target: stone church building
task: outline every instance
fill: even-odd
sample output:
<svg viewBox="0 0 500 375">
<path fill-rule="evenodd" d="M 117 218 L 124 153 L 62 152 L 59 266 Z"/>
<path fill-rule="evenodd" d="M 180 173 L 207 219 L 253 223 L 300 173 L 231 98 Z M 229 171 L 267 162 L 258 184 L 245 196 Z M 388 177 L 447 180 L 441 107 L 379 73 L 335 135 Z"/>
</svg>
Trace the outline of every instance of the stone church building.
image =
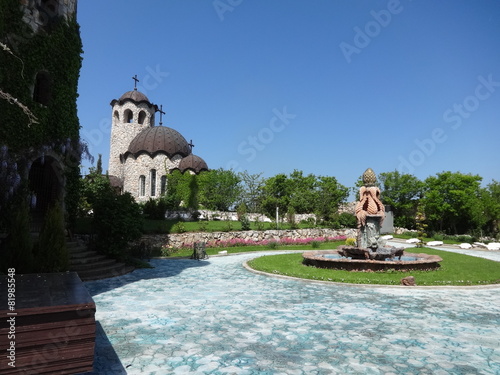
<svg viewBox="0 0 500 375">
<path fill-rule="evenodd" d="M 161 119 L 164 112 L 156 105 L 150 102 L 146 96 L 136 89 L 126 92 L 118 99 L 111 100 L 112 112 L 112 123 L 108 172 L 113 185 L 122 192 L 129 192 L 139 202 L 159 197 L 167 191 L 167 175 L 175 170 L 197 174 L 208 169 L 206 162 L 201 158 L 192 153 L 193 143 L 189 142 L 176 130 L 162 125 Z M 155 113 L 160 112 L 160 120 L 159 125 L 155 126 Z"/>
</svg>

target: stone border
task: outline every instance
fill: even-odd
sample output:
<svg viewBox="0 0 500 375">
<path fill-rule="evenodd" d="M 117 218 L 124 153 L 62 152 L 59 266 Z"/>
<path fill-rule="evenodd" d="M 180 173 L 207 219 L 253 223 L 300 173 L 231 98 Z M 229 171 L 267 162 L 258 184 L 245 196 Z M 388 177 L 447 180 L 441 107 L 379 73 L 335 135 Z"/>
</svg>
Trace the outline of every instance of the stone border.
<svg viewBox="0 0 500 375">
<path fill-rule="evenodd" d="M 416 288 L 421 289 L 440 289 L 444 290 L 449 289 L 462 289 L 466 290 L 473 289 L 500 289 L 500 284 L 472 285 L 468 286 L 444 285 L 417 285 L 413 286 L 378 284 L 365 284 L 345 283 L 333 281 L 316 280 L 300 278 L 292 276 L 288 276 L 279 274 L 274 274 L 258 270 L 251 268 L 248 264 L 249 261 L 258 257 L 255 257 L 242 263 L 243 267 L 250 272 L 263 276 L 281 279 L 286 279 L 299 281 L 309 283 L 323 284 L 330 285 L 351 287 L 372 288 L 407 288 L 411 290 Z M 287 252 L 289 254 L 302 252 L 299 249 L 299 251 Z M 271 255 L 277 255 L 276 253 Z"/>
</svg>

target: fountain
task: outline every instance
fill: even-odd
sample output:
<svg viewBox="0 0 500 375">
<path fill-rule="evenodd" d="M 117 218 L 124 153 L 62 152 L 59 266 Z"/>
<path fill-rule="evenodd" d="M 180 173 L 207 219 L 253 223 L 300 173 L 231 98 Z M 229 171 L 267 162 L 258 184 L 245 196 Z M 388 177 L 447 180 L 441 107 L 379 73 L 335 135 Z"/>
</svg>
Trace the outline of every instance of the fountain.
<svg viewBox="0 0 500 375">
<path fill-rule="evenodd" d="M 383 271 L 389 269 L 403 271 L 416 270 L 431 270 L 439 267 L 440 257 L 433 255 L 406 253 L 404 249 L 386 245 L 386 241 L 380 236 L 380 231 L 385 215 L 385 208 L 380 199 L 380 190 L 376 185 L 376 176 L 372 169 L 368 168 L 363 175 L 364 186 L 360 188 L 358 201 L 355 208 L 357 220 L 357 231 L 356 246 L 343 245 L 332 251 L 310 251 L 303 254 L 305 264 L 323 268 L 343 269 L 354 271 Z"/>
</svg>

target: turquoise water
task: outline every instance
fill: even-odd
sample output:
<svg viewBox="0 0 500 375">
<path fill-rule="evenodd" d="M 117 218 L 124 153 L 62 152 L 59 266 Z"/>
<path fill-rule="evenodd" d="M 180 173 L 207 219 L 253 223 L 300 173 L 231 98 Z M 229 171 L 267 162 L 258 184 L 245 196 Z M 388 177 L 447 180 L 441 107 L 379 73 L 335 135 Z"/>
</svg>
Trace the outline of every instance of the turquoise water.
<svg viewBox="0 0 500 375">
<path fill-rule="evenodd" d="M 493 288 L 445 289 L 366 287 L 313 283 L 297 280 L 268 277 L 252 273 L 242 267 L 243 261 L 263 254 L 247 253 L 241 255 L 211 258 L 207 261 L 165 259 L 152 261 L 154 269 L 137 270 L 122 277 L 85 283 L 96 303 L 99 328 L 96 349 L 95 374 L 266 374 L 270 375 L 287 374 L 500 374 L 500 287 Z"/>
</svg>

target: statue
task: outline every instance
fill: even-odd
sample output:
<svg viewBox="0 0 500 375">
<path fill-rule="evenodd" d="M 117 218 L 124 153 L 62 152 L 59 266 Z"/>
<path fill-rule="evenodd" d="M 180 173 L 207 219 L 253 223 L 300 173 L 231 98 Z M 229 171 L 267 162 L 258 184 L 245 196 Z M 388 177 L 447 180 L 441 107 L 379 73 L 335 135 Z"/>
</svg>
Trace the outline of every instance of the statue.
<svg viewBox="0 0 500 375">
<path fill-rule="evenodd" d="M 359 201 L 356 205 L 355 212 L 357 219 L 358 235 L 357 242 L 357 246 L 363 248 L 370 248 L 375 251 L 379 246 L 380 229 L 385 216 L 385 208 L 380 199 L 380 190 L 376 185 L 376 175 L 370 167 L 363 173 L 363 180 L 364 186 L 361 187 L 359 193 Z"/>
</svg>

